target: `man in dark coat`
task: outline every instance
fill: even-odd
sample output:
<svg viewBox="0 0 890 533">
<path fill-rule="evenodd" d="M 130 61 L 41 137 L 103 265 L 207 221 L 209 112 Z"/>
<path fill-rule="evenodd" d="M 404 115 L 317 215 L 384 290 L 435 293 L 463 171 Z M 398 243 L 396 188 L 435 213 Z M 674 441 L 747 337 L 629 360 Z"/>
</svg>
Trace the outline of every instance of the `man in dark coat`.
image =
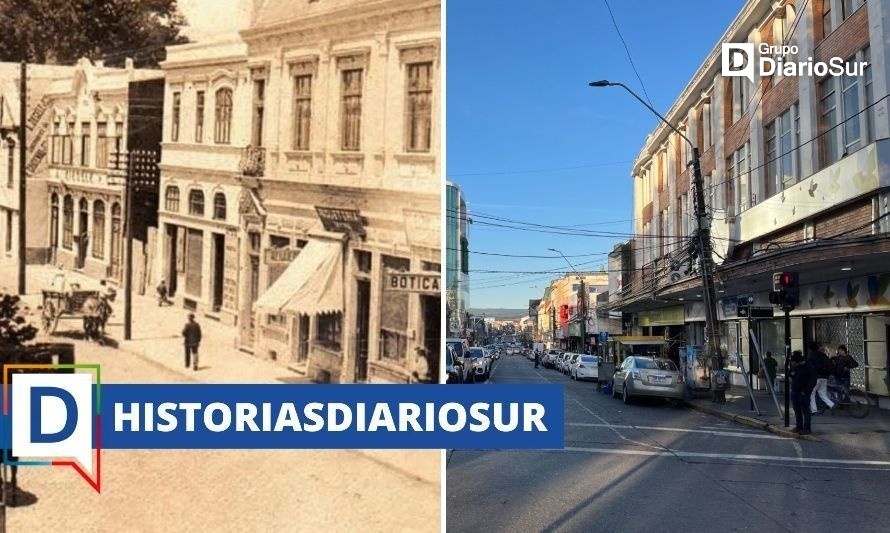
<svg viewBox="0 0 890 533">
<path fill-rule="evenodd" d="M 809 404 L 810 396 L 815 386 L 817 378 L 817 373 L 812 361 L 804 358 L 800 350 L 795 350 L 790 358 L 791 374 L 791 386 L 790 391 L 791 401 L 795 415 L 795 426 L 794 431 L 802 435 L 811 433 L 811 413 Z"/>
<path fill-rule="evenodd" d="M 198 350 L 202 336 L 200 325 L 196 322 L 194 313 L 189 313 L 187 322 L 182 331 L 182 335 L 184 339 L 185 357 L 185 367 L 189 369 L 190 365 L 194 371 L 197 371 L 198 365 Z"/>
<path fill-rule="evenodd" d="M 849 354 L 846 346 L 842 344 L 837 347 L 835 359 L 833 359 L 835 375 L 839 385 L 843 388 L 845 397 L 848 401 L 850 395 L 849 390 L 851 381 L 850 370 L 859 367 L 858 362 Z"/>
</svg>

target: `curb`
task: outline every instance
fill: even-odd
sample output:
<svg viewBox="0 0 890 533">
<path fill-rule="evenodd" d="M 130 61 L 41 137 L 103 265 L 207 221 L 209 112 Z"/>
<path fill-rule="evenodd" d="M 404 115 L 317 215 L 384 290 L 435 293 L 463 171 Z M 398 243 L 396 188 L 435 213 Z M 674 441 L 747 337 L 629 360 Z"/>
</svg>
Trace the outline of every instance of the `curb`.
<svg viewBox="0 0 890 533">
<path fill-rule="evenodd" d="M 685 406 L 689 408 L 751 427 L 769 432 L 783 437 L 810 441 L 813 442 L 822 442 L 822 439 L 813 435 L 800 435 L 792 431 L 781 426 L 774 425 L 759 419 L 747 416 L 733 414 L 717 409 L 694 403 L 688 401 L 684 401 Z"/>
</svg>

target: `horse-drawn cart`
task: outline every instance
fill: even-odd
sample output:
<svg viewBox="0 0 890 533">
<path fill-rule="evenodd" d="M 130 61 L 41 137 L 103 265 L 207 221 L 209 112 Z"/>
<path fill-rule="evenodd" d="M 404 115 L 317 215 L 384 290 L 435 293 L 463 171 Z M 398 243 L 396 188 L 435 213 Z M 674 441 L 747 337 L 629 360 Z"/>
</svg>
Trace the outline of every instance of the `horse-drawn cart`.
<svg viewBox="0 0 890 533">
<path fill-rule="evenodd" d="M 96 290 L 82 290 L 77 288 L 62 292 L 53 290 L 42 290 L 43 299 L 41 321 L 44 332 L 52 335 L 56 330 L 61 319 L 82 319 L 84 332 L 87 339 L 101 340 L 110 311 L 108 304 L 104 303 L 100 297 L 100 292 Z"/>
</svg>

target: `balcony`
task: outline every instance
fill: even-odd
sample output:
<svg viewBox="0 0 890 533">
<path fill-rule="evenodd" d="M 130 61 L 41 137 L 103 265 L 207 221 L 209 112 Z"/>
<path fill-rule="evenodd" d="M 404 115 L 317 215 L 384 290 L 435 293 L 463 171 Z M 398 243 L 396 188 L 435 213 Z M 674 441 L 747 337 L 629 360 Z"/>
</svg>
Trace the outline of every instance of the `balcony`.
<svg viewBox="0 0 890 533">
<path fill-rule="evenodd" d="M 261 147 L 246 146 L 242 151 L 241 158 L 239 164 L 239 171 L 243 176 L 252 177 L 264 177 L 264 172 L 266 155 L 265 148 Z"/>
</svg>

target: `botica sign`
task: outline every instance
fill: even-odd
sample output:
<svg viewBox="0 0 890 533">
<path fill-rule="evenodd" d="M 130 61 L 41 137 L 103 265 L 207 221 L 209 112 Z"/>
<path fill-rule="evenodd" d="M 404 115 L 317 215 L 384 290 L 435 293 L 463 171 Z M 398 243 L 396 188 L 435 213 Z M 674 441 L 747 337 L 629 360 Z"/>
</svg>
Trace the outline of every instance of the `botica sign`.
<svg viewBox="0 0 890 533">
<path fill-rule="evenodd" d="M 420 273 L 392 272 L 387 274 L 387 282 L 384 289 L 395 292 L 402 292 L 432 294 L 439 295 L 440 291 L 440 275 L 437 273 Z"/>
</svg>

